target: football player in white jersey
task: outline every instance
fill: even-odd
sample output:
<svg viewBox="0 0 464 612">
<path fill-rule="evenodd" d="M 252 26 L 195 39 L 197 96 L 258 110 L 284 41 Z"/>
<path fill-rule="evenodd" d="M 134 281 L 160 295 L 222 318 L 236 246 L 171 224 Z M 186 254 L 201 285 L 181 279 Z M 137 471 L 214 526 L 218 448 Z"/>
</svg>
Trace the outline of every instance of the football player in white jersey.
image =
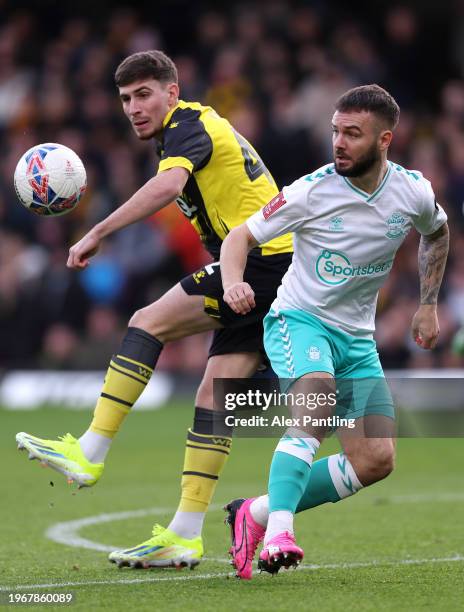
<svg viewBox="0 0 464 612">
<path fill-rule="evenodd" d="M 257 566 L 274 574 L 282 566 L 298 565 L 304 553 L 294 540 L 293 514 L 329 501 L 336 502 L 385 477 L 393 470 L 395 449 L 394 436 L 394 410 L 373 337 L 377 294 L 392 267 L 396 252 L 412 227 L 421 234 L 418 256 L 421 301 L 412 321 L 412 337 L 424 349 L 433 349 L 438 338 L 437 300 L 447 257 L 449 236 L 446 213 L 437 203 L 430 183 L 417 171 L 409 171 L 386 158 L 400 112 L 397 103 L 389 93 L 377 85 L 367 85 L 348 90 L 336 103 L 332 123 L 334 161 L 284 188 L 282 192 L 240 226 L 232 230 L 221 247 L 221 268 L 225 300 L 236 313 L 245 314 L 255 307 L 253 288 L 242 279 L 248 250 L 286 232 L 294 232 L 294 257 L 264 324 L 265 349 L 285 391 L 321 394 L 326 398 L 340 380 L 351 381 L 354 399 L 347 410 L 337 402 L 334 415 L 352 416 L 361 435 L 352 435 L 346 427 L 337 431 L 344 452 L 313 462 L 314 456 L 327 430 L 298 419 L 279 441 L 271 463 L 268 494 L 254 499 L 232 501 L 227 507 L 232 531 L 232 554 L 238 577 L 251 579 L 251 563 L 258 544 L 264 537 L 264 546 Z M 334 409 L 322 402 L 312 416 L 330 417 Z M 374 428 L 381 424 L 381 434 L 370 428 L 374 418 Z"/>
</svg>

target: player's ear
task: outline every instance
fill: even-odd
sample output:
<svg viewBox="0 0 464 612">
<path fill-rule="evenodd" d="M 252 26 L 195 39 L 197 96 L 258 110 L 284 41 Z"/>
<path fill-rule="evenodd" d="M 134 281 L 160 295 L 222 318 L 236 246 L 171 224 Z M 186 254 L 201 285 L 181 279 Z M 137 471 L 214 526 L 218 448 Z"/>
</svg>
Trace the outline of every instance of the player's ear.
<svg viewBox="0 0 464 612">
<path fill-rule="evenodd" d="M 380 148 L 382 151 L 388 149 L 391 143 L 393 135 L 393 132 L 390 130 L 382 130 L 379 135 L 379 140 Z"/>
<path fill-rule="evenodd" d="M 177 102 L 179 95 L 179 87 L 177 83 L 173 82 L 167 85 L 168 99 L 170 105 L 175 105 Z"/>
</svg>

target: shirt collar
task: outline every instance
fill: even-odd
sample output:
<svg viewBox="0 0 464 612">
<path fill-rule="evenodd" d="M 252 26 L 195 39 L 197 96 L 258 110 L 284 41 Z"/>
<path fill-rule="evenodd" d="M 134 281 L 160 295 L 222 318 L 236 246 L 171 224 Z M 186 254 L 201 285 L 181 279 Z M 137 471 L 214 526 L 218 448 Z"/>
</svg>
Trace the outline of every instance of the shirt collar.
<svg viewBox="0 0 464 612">
<path fill-rule="evenodd" d="M 179 102 L 181 101 L 178 101 L 178 102 L 167 114 L 164 119 L 162 125 L 164 129 L 171 119 L 173 114 L 178 107 L 179 107 Z"/>
</svg>

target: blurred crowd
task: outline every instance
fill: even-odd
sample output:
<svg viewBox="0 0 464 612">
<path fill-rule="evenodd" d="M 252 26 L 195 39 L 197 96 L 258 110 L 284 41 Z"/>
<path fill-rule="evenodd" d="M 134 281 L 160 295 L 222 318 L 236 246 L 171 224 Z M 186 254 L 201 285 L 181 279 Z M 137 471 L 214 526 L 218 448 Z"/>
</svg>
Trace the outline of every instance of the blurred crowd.
<svg viewBox="0 0 464 612">
<path fill-rule="evenodd" d="M 464 36 L 464 2 L 445 3 L 440 15 L 419 3 L 358 3 L 359 14 L 342 2 L 272 0 L 251 2 L 213 3 L 171 0 L 140 10 L 106 2 L 80 15 L 62 3 L 42 2 L 40 14 L 23 3 L 2 2 L 3 20 L 0 24 L 0 132 L 2 140 L 2 162 L 0 166 L 0 368 L 105 368 L 109 356 L 116 349 L 130 314 L 156 298 L 181 278 L 208 260 L 195 233 L 174 205 L 108 239 L 101 253 L 82 274 L 65 268 L 68 247 L 90 227 L 122 203 L 156 171 L 157 159 L 153 142 L 138 142 L 121 110 L 112 75 L 118 63 L 131 52 L 152 48 L 163 48 L 178 64 L 182 98 L 210 104 L 254 144 L 281 186 L 331 160 L 330 120 L 336 98 L 352 85 L 376 82 L 390 90 L 403 109 L 389 158 L 406 167 L 420 170 L 431 180 L 438 199 L 449 215 L 452 245 L 440 306 L 441 337 L 438 349 L 431 354 L 416 347 L 410 338 L 409 323 L 418 303 L 417 236 L 410 235 L 399 253 L 393 272 L 379 299 L 377 340 L 385 368 L 463 367 L 464 361 L 450 350 L 452 337 L 464 323 Z M 17 202 L 12 182 L 15 165 L 26 149 L 41 142 L 59 142 L 73 148 L 86 164 L 89 188 L 79 207 L 68 216 L 53 219 L 36 217 Z M 161 367 L 191 372 L 204 366 L 209 338 L 200 336 L 181 341 L 164 352 Z"/>
</svg>

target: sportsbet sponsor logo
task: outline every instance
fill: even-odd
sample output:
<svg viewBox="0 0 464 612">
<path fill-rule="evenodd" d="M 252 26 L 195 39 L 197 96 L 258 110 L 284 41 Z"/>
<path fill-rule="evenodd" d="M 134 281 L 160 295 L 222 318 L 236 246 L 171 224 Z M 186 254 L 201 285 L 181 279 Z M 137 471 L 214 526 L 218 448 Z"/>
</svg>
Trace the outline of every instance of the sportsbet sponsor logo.
<svg viewBox="0 0 464 612">
<path fill-rule="evenodd" d="M 316 271 L 317 275 L 322 282 L 328 285 L 339 285 L 351 278 L 358 277 L 370 276 L 383 273 L 391 269 L 393 261 L 392 259 L 384 262 L 375 262 L 353 266 L 347 256 L 341 252 L 324 249 L 316 260 Z"/>
</svg>

